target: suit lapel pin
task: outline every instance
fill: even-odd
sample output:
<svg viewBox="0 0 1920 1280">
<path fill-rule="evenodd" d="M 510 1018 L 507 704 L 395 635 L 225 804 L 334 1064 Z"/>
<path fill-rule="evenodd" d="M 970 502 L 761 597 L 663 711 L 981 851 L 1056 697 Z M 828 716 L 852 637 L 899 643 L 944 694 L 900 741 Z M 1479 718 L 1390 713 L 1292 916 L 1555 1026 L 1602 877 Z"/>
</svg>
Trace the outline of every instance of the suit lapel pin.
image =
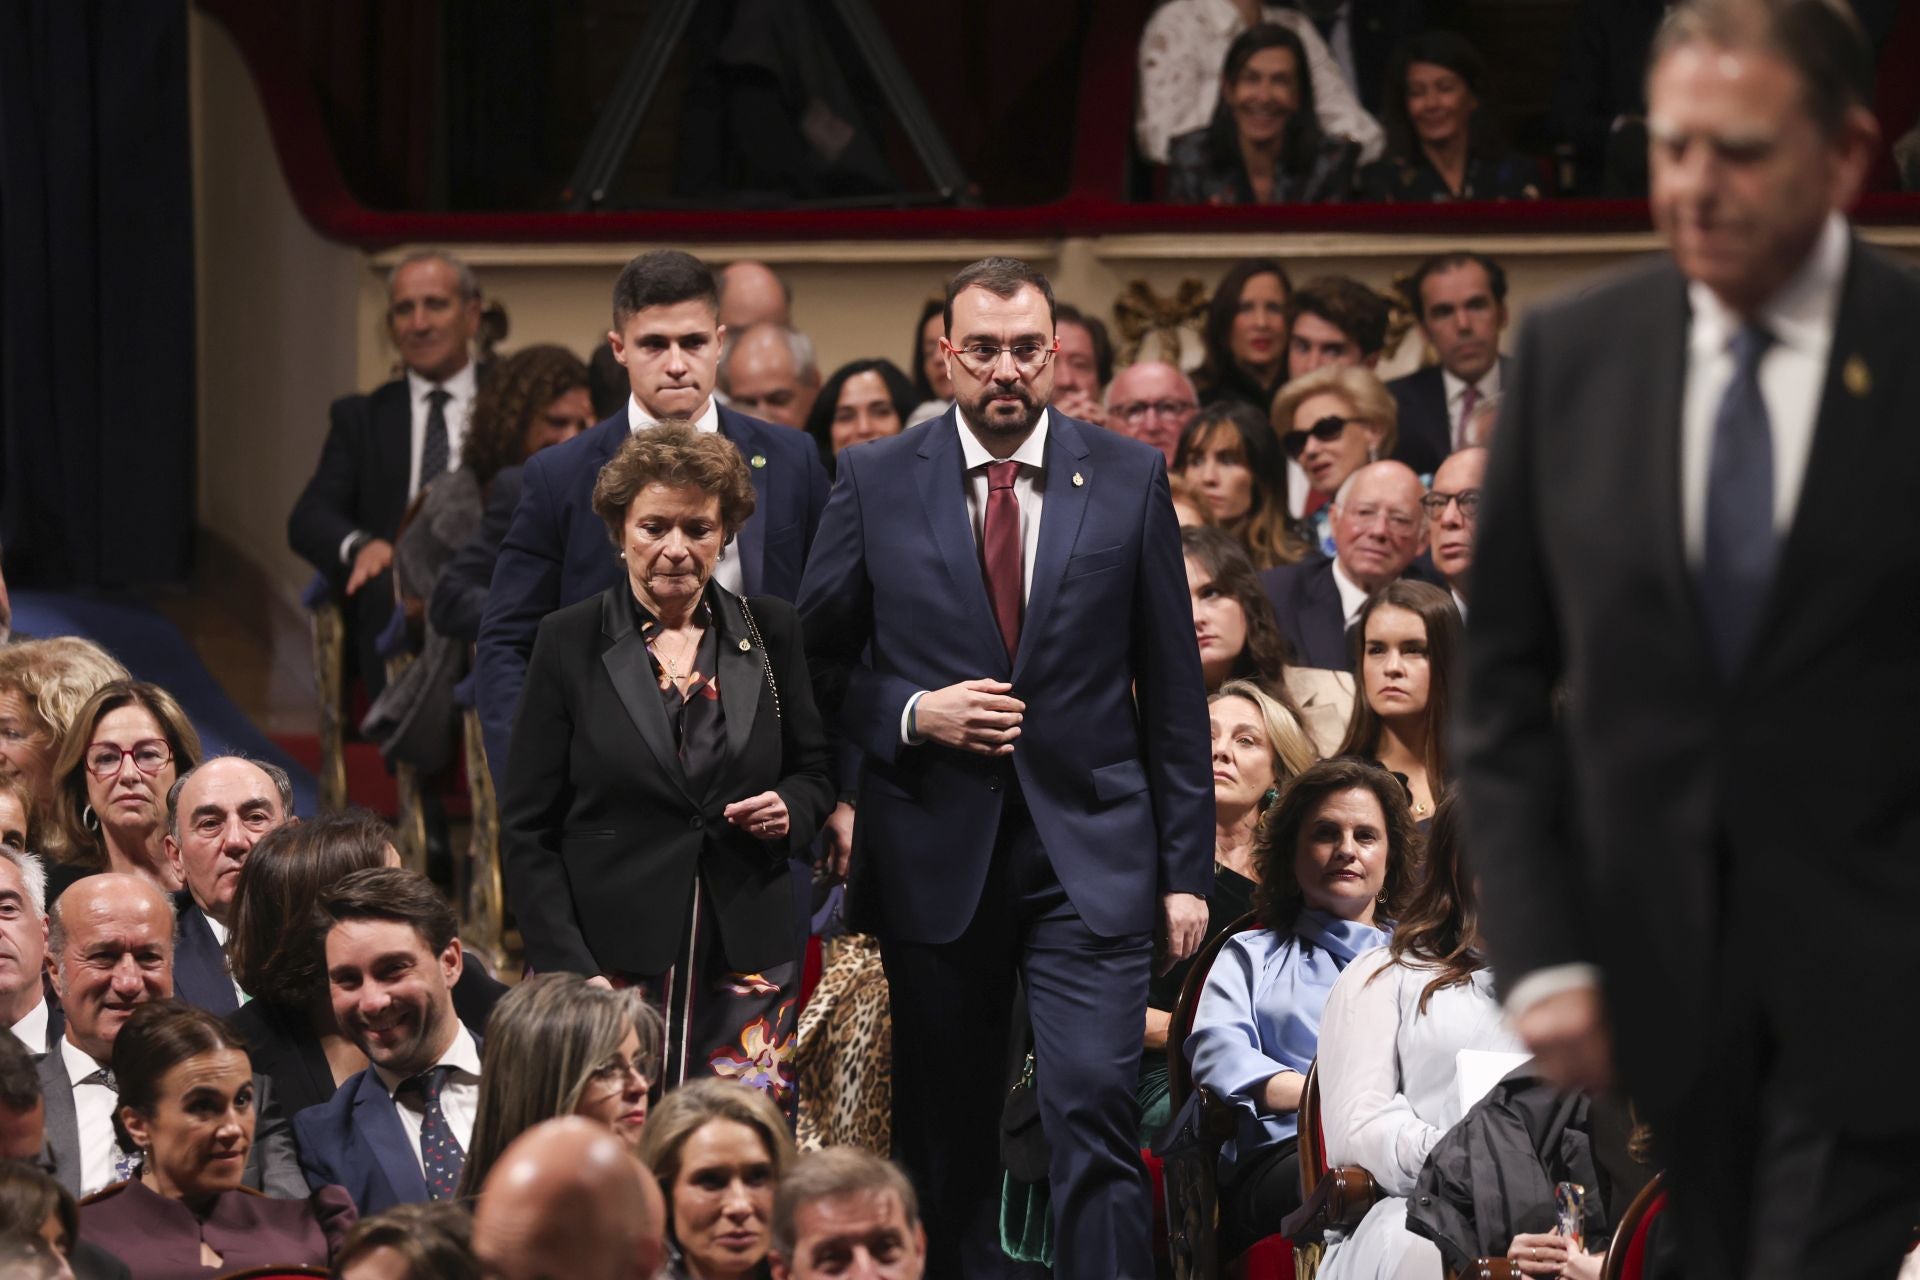
<svg viewBox="0 0 1920 1280">
<path fill-rule="evenodd" d="M 750 459 L 750 465 L 755 468 L 764 468 L 767 464 L 767 458 L 762 454 L 755 454 Z"/>
<path fill-rule="evenodd" d="M 1071 478 L 1072 484 L 1077 487 L 1084 485 L 1085 481 L 1081 473 L 1075 472 Z"/>
<path fill-rule="evenodd" d="M 1843 368 L 1843 382 L 1846 388 L 1854 397 L 1864 399 L 1870 394 L 1872 387 L 1872 379 L 1868 366 L 1859 355 L 1850 356 Z"/>
<path fill-rule="evenodd" d="M 738 641 L 738 647 L 741 652 L 749 652 L 751 649 L 751 642 L 747 639 L 743 638 Z"/>
</svg>

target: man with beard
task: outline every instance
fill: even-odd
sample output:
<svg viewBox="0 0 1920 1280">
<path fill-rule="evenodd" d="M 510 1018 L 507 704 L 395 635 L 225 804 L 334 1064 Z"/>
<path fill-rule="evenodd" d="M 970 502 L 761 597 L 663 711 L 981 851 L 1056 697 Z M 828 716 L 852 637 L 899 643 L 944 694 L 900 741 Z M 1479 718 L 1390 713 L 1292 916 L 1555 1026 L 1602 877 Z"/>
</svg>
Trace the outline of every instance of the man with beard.
<svg viewBox="0 0 1920 1280">
<path fill-rule="evenodd" d="M 343 1082 L 329 1102 L 302 1112 L 294 1119 L 302 1166 L 313 1189 L 332 1184 L 345 1187 L 365 1217 L 397 1204 L 449 1198 L 456 1193 L 477 1105 L 481 1064 L 478 1039 L 459 1022 L 451 995 L 463 962 L 454 910 L 425 877 L 406 869 L 382 867 L 353 872 L 322 893 L 315 907 L 315 926 L 322 943 L 332 1009 L 342 1032 L 370 1060 L 370 1066 Z"/>
<path fill-rule="evenodd" d="M 936 1276 L 998 1275 L 999 1116 L 1005 1095 L 1009 1006 L 1016 972 L 1024 977 L 1033 1023 L 1039 1108 L 1049 1144 L 1057 1277 L 1151 1276 L 1150 1207 L 1136 1149 L 1133 1091 L 1157 923 L 1165 962 L 1189 955 L 1203 935 L 1211 879 L 1211 793 L 1205 701 L 1164 457 L 1155 449 L 1047 408 L 1058 347 L 1051 285 L 1022 262 L 994 257 L 964 268 L 947 286 L 942 345 L 957 405 L 929 424 L 844 452 L 799 595 L 820 706 L 865 756 L 857 786 L 850 896 L 854 927 L 879 936 L 893 1003 L 894 1148 L 919 1185 Z"/>
</svg>

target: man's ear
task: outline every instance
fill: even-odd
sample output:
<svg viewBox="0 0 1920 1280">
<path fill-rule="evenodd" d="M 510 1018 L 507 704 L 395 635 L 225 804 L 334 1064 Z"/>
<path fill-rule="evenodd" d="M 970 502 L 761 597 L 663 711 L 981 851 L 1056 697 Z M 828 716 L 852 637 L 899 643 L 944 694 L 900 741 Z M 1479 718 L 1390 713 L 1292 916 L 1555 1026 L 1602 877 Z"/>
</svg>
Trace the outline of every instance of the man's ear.
<svg viewBox="0 0 1920 1280">
<path fill-rule="evenodd" d="M 182 884 L 186 882 L 183 859 L 179 843 L 172 833 L 163 835 L 163 844 L 168 862 L 175 876 Z"/>
<path fill-rule="evenodd" d="M 464 958 L 461 942 L 456 935 L 439 957 L 446 985 L 450 988 L 458 982 L 464 968 Z"/>
</svg>

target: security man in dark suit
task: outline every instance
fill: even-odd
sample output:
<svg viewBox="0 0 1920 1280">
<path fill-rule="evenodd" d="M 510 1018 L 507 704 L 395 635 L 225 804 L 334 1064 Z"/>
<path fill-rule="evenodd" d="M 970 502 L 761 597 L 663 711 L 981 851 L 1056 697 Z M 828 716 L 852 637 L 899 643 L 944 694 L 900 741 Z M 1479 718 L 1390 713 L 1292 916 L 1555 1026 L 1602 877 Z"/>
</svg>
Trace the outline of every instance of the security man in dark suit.
<svg viewBox="0 0 1920 1280">
<path fill-rule="evenodd" d="M 1672 254 L 1538 312 L 1523 330 L 1485 485 L 1461 735 L 1470 841 L 1493 967 L 1516 1031 L 1557 1081 L 1598 1090 L 1618 1075 L 1661 1143 L 1689 1277 L 1893 1277 L 1920 1213 L 1920 1026 L 1907 1007 L 1920 979 L 1912 922 L 1920 912 L 1920 694 L 1903 641 L 1920 587 L 1920 526 L 1906 516 L 1920 471 L 1920 281 L 1852 236 L 1842 213 L 1860 193 L 1878 148 L 1870 51 L 1846 6 L 1827 0 L 1683 0 L 1660 28 L 1648 77 L 1652 211 Z"/>
<path fill-rule="evenodd" d="M 599 471 L 629 434 L 670 418 L 687 418 L 701 431 L 716 431 L 731 439 L 748 461 L 759 504 L 719 563 L 714 579 L 733 593 L 796 599 L 809 547 L 828 493 L 825 470 L 810 436 L 733 411 L 713 398 L 716 367 L 726 332 L 718 321 L 714 275 L 705 264 L 683 252 L 664 250 L 643 254 L 625 266 L 615 284 L 610 345 L 627 371 L 632 396 L 619 412 L 573 440 L 532 455 L 521 473 L 521 495 L 495 566 L 477 646 L 475 691 L 495 784 L 503 786 L 508 737 L 539 623 L 551 611 L 605 591 L 625 577 L 604 524 L 592 510 L 591 495 Z"/>
<path fill-rule="evenodd" d="M 389 277 L 388 329 L 407 371 L 368 394 L 343 396 L 331 405 L 329 431 L 318 466 L 289 516 L 289 543 L 346 601 L 350 652 L 371 695 L 384 687 L 384 666 L 374 645 L 391 612 L 394 597 L 389 572 L 398 525 L 410 501 L 428 482 L 456 466 L 480 375 L 468 349 L 480 322 L 482 299 L 471 270 L 449 254 L 431 250 L 403 258 Z"/>
</svg>

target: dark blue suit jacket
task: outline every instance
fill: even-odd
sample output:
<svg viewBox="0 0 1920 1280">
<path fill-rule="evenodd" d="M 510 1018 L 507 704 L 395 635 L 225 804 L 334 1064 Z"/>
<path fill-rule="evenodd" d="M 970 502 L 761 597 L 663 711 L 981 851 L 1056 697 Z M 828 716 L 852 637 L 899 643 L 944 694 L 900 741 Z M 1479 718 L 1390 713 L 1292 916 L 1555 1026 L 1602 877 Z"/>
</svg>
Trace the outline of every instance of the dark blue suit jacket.
<svg viewBox="0 0 1920 1280">
<path fill-rule="evenodd" d="M 229 1016 L 238 1010 L 239 1004 L 224 955 L 205 916 L 186 890 L 181 890 L 175 896 L 178 923 L 173 968 L 175 996 L 183 1001 L 221 1017 Z"/>
<path fill-rule="evenodd" d="M 599 472 L 630 433 L 625 406 L 573 441 L 538 452 L 527 460 L 521 476 L 521 497 L 495 566 L 476 651 L 477 702 L 496 786 L 503 786 L 511 727 L 539 623 L 549 612 L 595 595 L 622 580 L 620 564 L 604 523 L 592 510 L 591 494 Z M 759 504 L 726 553 L 740 559 L 745 594 L 796 600 L 812 536 L 826 501 L 828 481 L 815 444 L 807 433 L 774 425 L 720 406 L 719 426 L 748 460 Z"/>
<path fill-rule="evenodd" d="M 1351 646 L 1337 584 L 1333 575 L 1333 559 L 1317 557 L 1296 564 L 1280 566 L 1261 572 L 1261 582 L 1289 648 L 1289 663 L 1340 671 L 1354 670 Z M 1446 589 L 1445 579 L 1424 555 L 1415 559 L 1401 575 L 1404 579 L 1424 582 Z"/>
<path fill-rule="evenodd" d="M 1397 443 L 1392 458 L 1406 464 L 1422 477 L 1429 477 L 1453 450 L 1453 426 L 1446 401 L 1442 368 L 1433 364 L 1385 384 L 1398 403 Z M 1500 357 L 1502 385 L 1508 380 L 1508 364 L 1506 358 Z"/>
<path fill-rule="evenodd" d="M 1274 609 L 1276 621 L 1287 642 L 1292 664 L 1344 671 L 1353 669 L 1344 612 L 1333 572 L 1333 559 L 1318 557 L 1292 565 L 1283 565 L 1261 572 L 1261 583 Z"/>
<path fill-rule="evenodd" d="M 345 1081 L 328 1102 L 297 1113 L 293 1120 L 302 1171 L 314 1191 L 332 1183 L 346 1189 L 364 1219 L 401 1203 L 425 1203 L 430 1197 L 414 1148 L 398 1116 L 396 1106 L 371 1066 Z"/>
<path fill-rule="evenodd" d="M 1151 930 L 1160 892 L 1210 893 L 1212 796 L 1204 686 L 1192 634 L 1181 549 L 1161 453 L 1138 442 L 1056 413 L 1049 414 L 1044 502 L 1019 651 L 1011 664 L 990 611 L 967 505 L 958 419 L 951 410 L 931 423 L 842 452 L 834 491 L 814 544 L 800 601 L 809 661 L 822 707 L 846 738 L 863 750 L 851 905 L 858 927 L 898 940 L 940 943 L 960 936 L 980 901 L 1009 786 L 1016 781 L 1054 870 L 1081 918 L 1097 933 L 1112 936 Z M 981 677 L 1010 680 L 1027 710 L 1012 757 L 995 758 L 900 740 L 900 719 L 911 694 Z"/>
</svg>

